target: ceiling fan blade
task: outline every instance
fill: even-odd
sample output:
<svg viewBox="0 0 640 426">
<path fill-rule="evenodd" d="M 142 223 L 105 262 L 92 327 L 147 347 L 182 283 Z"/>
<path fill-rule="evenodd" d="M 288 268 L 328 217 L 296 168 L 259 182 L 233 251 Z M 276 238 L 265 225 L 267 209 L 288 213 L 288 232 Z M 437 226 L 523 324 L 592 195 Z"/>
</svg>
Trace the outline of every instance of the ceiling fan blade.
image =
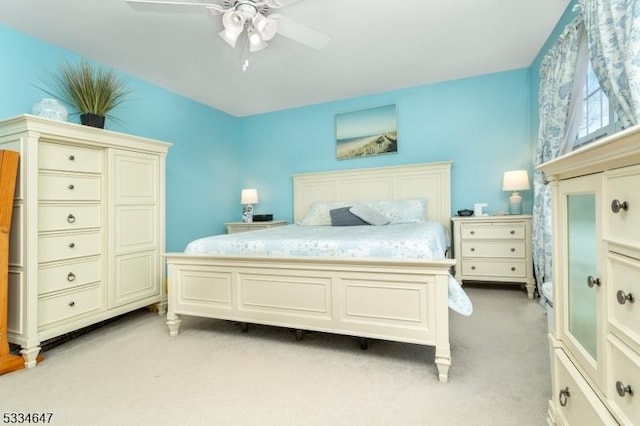
<svg viewBox="0 0 640 426">
<path fill-rule="evenodd" d="M 285 16 L 273 14 L 268 17 L 277 21 L 278 26 L 277 33 L 278 34 L 315 49 L 320 50 L 324 48 L 331 40 L 331 36 L 323 33 L 308 26 L 302 24 Z"/>
<path fill-rule="evenodd" d="M 164 1 L 142 0 L 125 0 L 125 2 L 134 9 L 141 12 L 179 13 L 194 14 L 216 15 L 224 13 L 226 9 L 222 6 L 217 4 L 193 3 Z"/>
<path fill-rule="evenodd" d="M 297 2 L 302 1 L 300 0 L 269 0 L 268 2 L 272 8 L 279 8 L 284 7 Z"/>
</svg>

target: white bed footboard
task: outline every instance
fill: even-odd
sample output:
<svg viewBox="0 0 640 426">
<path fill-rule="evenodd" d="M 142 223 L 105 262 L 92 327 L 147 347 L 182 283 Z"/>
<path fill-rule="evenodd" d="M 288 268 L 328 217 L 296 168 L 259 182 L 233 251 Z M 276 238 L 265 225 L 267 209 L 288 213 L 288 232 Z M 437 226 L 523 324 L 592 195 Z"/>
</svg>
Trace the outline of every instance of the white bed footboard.
<svg viewBox="0 0 640 426">
<path fill-rule="evenodd" d="M 333 333 L 435 346 L 435 360 L 440 381 L 446 382 L 451 361 L 449 344 L 448 291 L 449 271 L 455 260 L 425 261 L 400 261 L 303 258 L 228 257 L 172 253 L 166 255 L 168 268 L 168 324 L 172 337 L 178 334 L 181 314 Z"/>
</svg>

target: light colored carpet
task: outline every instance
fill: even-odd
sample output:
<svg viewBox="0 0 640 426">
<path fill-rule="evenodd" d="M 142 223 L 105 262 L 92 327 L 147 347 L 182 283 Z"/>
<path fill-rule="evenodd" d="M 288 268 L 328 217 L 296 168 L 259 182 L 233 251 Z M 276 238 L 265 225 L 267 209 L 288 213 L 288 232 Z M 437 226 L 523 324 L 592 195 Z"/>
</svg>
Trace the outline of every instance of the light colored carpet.
<svg viewBox="0 0 640 426">
<path fill-rule="evenodd" d="M 523 290 L 465 287 L 475 306 L 473 316 L 466 317 L 450 312 L 452 362 L 449 384 L 438 383 L 433 347 L 373 340 L 367 351 L 360 351 L 357 338 L 319 333 L 308 333 L 301 342 L 291 330 L 253 325 L 245 335 L 237 323 L 184 317 L 179 337 L 170 338 L 163 318 L 145 310 L 135 312 L 45 352 L 46 360 L 34 368 L 0 376 L 0 412 L 53 412 L 53 425 L 419 425 L 544 425 L 547 400 L 551 393 L 545 315 L 539 303 L 529 300 Z"/>
</svg>

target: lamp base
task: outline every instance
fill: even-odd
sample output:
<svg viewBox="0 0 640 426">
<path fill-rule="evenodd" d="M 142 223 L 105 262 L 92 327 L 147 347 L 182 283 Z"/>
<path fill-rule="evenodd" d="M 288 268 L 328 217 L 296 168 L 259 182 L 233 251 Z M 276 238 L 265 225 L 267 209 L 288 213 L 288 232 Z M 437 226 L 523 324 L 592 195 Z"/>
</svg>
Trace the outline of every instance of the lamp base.
<svg viewBox="0 0 640 426">
<path fill-rule="evenodd" d="M 252 205 L 245 205 L 243 209 L 242 222 L 247 223 L 252 223 L 253 221 L 253 209 Z"/>
<path fill-rule="evenodd" d="M 521 215 L 522 213 L 522 198 L 518 192 L 516 191 L 517 192 L 513 192 L 513 193 L 509 199 L 509 213 L 512 215 Z"/>
</svg>

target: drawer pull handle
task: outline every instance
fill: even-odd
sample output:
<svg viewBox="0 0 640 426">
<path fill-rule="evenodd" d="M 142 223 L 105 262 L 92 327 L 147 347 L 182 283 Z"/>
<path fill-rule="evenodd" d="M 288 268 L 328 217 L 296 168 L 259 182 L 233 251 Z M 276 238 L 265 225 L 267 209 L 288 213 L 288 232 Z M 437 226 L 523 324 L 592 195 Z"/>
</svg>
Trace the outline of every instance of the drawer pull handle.
<svg viewBox="0 0 640 426">
<path fill-rule="evenodd" d="M 69 248 L 74 248 L 75 246 L 75 242 L 74 244 L 73 242 L 68 245 Z"/>
<path fill-rule="evenodd" d="M 72 307 L 75 306 L 75 302 L 73 301 L 72 301 L 68 303 L 68 306 Z"/>
<path fill-rule="evenodd" d="M 472 252 L 476 251 L 474 250 L 476 249 L 472 247 L 470 250 Z"/>
<path fill-rule="evenodd" d="M 625 386 L 621 381 L 616 381 L 616 390 L 617 394 L 621 397 L 624 397 L 627 392 L 630 396 L 633 396 L 633 392 L 630 385 Z"/>
<path fill-rule="evenodd" d="M 475 231 L 470 231 L 471 236 L 472 235 L 475 235 Z"/>
<path fill-rule="evenodd" d="M 516 267 L 511 267 L 511 271 L 515 272 L 516 271 Z"/>
<path fill-rule="evenodd" d="M 515 230 L 511 230 L 510 233 L 512 235 L 516 234 L 515 233 Z"/>
<path fill-rule="evenodd" d="M 475 270 L 477 268 L 475 266 L 471 266 L 471 270 Z"/>
<path fill-rule="evenodd" d="M 594 278 L 593 276 L 589 275 L 587 279 L 587 283 L 590 288 L 593 288 L 594 286 L 594 285 L 599 287 L 601 284 L 601 282 L 599 278 Z"/>
<path fill-rule="evenodd" d="M 611 209 L 613 213 L 619 213 L 621 209 L 622 210 L 627 211 L 629 207 L 629 205 L 627 201 L 620 202 L 618 199 L 614 199 L 611 203 Z"/>
<path fill-rule="evenodd" d="M 75 160 L 75 156 L 73 155 L 71 155 L 67 158 L 71 161 L 74 161 Z"/>
<path fill-rule="evenodd" d="M 617 300 L 620 305 L 624 305 L 628 300 L 629 303 L 633 303 L 635 299 L 634 298 L 633 294 L 631 293 L 626 294 L 623 290 L 618 290 L 616 294 L 616 296 Z"/>
<path fill-rule="evenodd" d="M 570 395 L 569 387 L 568 386 L 563 389 L 560 390 L 559 395 L 559 402 L 562 407 L 564 407 L 567 405 L 568 399 Z"/>
<path fill-rule="evenodd" d="M 71 185 L 68 185 L 68 189 L 71 190 L 73 190 L 75 188 L 73 184 L 69 184 Z"/>
<path fill-rule="evenodd" d="M 513 254 L 516 250 L 515 248 L 511 248 L 510 250 Z"/>
<path fill-rule="evenodd" d="M 75 216 L 73 214 L 69 214 L 67 218 L 68 223 L 74 223 L 76 220 Z"/>
<path fill-rule="evenodd" d="M 69 272 L 67 276 L 67 280 L 70 282 L 71 282 L 75 281 L 76 277 L 74 273 L 70 272 Z"/>
</svg>

